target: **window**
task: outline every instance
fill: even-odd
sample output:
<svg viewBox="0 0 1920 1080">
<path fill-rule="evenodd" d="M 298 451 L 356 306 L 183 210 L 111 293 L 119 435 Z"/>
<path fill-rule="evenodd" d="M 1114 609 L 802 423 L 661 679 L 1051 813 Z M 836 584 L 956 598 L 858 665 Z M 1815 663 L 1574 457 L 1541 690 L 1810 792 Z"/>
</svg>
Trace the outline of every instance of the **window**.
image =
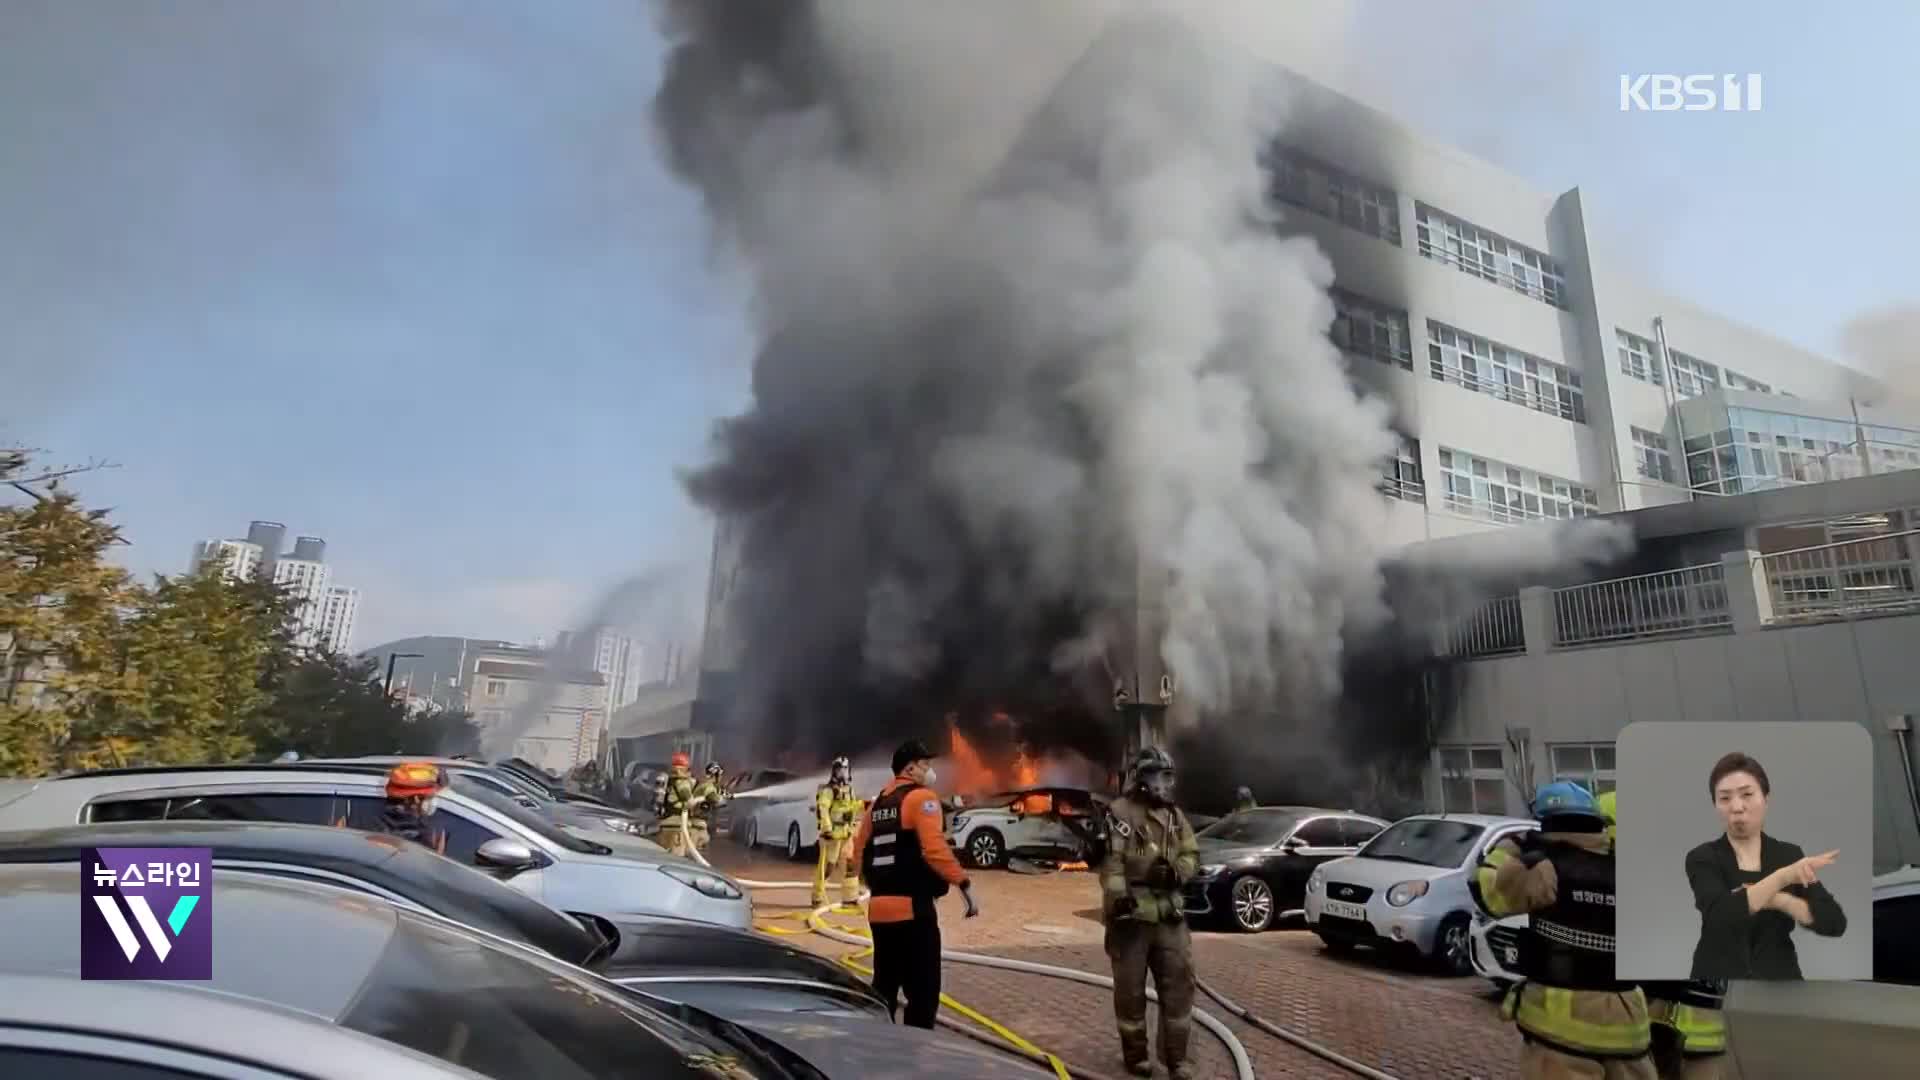
<svg viewBox="0 0 1920 1080">
<path fill-rule="evenodd" d="M 1438 750 L 1443 812 L 1501 814 L 1506 813 L 1506 780 L 1502 747 L 1497 746 L 1442 747 Z"/>
<path fill-rule="evenodd" d="M 334 798 L 331 794 L 236 793 L 191 797 L 174 797 L 166 814 L 167 820 L 196 820 L 270 822 L 320 825 L 331 823 Z"/>
<path fill-rule="evenodd" d="M 1667 441 L 1664 436 L 1638 427 L 1630 427 L 1635 447 L 1638 474 L 1643 477 L 1666 483 L 1675 483 L 1674 468 Z"/>
<path fill-rule="evenodd" d="M 1444 491 L 1444 507 L 1448 511 L 1486 520 L 1507 523 L 1544 519 L 1564 519 L 1591 516 L 1599 512 L 1595 490 L 1566 480 L 1442 447 L 1438 452 Z"/>
<path fill-rule="evenodd" d="M 1395 455 L 1387 464 L 1383 472 L 1382 491 L 1390 497 L 1421 504 L 1426 502 L 1420 460 L 1419 442 L 1402 434 Z"/>
<path fill-rule="evenodd" d="M 1416 206 L 1418 250 L 1422 256 L 1451 265 L 1463 272 L 1506 287 L 1563 310 L 1569 309 L 1564 270 L 1551 257 L 1469 224 L 1419 202 Z"/>
<path fill-rule="evenodd" d="M 1720 370 L 1713 365 L 1684 353 L 1669 349 L 1668 358 L 1673 377 L 1673 385 L 1676 392 L 1685 397 L 1703 396 L 1708 390 L 1720 388 Z"/>
<path fill-rule="evenodd" d="M 1329 336 L 1342 350 L 1398 365 L 1408 371 L 1413 370 L 1408 317 L 1405 312 L 1336 288 L 1330 293 L 1336 308 L 1336 316 Z"/>
<path fill-rule="evenodd" d="M 1436 321 L 1428 320 L 1430 374 L 1432 378 L 1582 424 L 1587 420 L 1580 376 L 1563 365 L 1488 341 Z"/>
<path fill-rule="evenodd" d="M 1556 744 L 1549 747 L 1554 780 L 1571 780 L 1579 783 L 1596 795 L 1615 790 L 1615 749 L 1612 744 L 1601 743 L 1597 744 Z"/>
<path fill-rule="evenodd" d="M 132 799 L 98 802 L 92 805 L 86 818 L 89 823 L 139 822 L 165 820 L 168 799 L 164 798 Z"/>
<path fill-rule="evenodd" d="M 506 681 L 499 679 L 487 679 L 484 692 L 486 697 L 497 697 L 506 694 Z"/>
<path fill-rule="evenodd" d="M 1360 847 L 1379 834 L 1383 827 L 1377 823 L 1357 818 L 1342 819 L 1342 835 L 1343 845 L 1349 847 Z"/>
<path fill-rule="evenodd" d="M 1345 843 L 1340 819 L 1324 817 L 1308 821 L 1294 832 L 1293 838 L 1310 847 L 1341 847 Z"/>
<path fill-rule="evenodd" d="M 447 833 L 445 854 L 448 858 L 468 866 L 475 865 L 478 848 L 487 841 L 498 838 L 499 834 L 482 827 L 442 806 L 430 818 L 430 825 Z M 368 796 L 355 796 L 348 800 L 347 827 L 368 832 L 380 833 L 386 831 L 381 819 L 387 805 L 383 798 Z"/>
<path fill-rule="evenodd" d="M 1647 339 L 1616 328 L 1617 350 L 1620 367 L 1624 373 L 1657 386 L 1665 385 L 1662 370 L 1657 360 L 1657 350 L 1655 344 Z"/>
<path fill-rule="evenodd" d="M 1728 386 L 1736 389 L 1765 394 L 1772 394 L 1772 389 L 1769 385 L 1746 377 L 1726 368 L 1724 372 Z"/>
<path fill-rule="evenodd" d="M 1874 982 L 1920 987 L 1920 894 L 1883 898 L 1874 903 L 1872 911 L 1873 924 Z"/>
<path fill-rule="evenodd" d="M 0 1047 L 0 1075 L 23 1077 L 61 1078 L 65 1080 L 204 1080 L 207 1076 L 232 1075 L 226 1062 L 217 1064 L 213 1073 L 187 1072 L 130 1059 L 154 1055 L 156 1048 L 132 1042 L 116 1044 L 125 1047 L 129 1059 L 111 1058 L 53 1049 Z"/>
<path fill-rule="evenodd" d="M 1273 201 L 1296 206 L 1398 246 L 1401 241 L 1398 195 L 1391 190 L 1374 185 L 1290 148 L 1271 143 L 1261 156 L 1271 175 L 1268 192 Z"/>
</svg>

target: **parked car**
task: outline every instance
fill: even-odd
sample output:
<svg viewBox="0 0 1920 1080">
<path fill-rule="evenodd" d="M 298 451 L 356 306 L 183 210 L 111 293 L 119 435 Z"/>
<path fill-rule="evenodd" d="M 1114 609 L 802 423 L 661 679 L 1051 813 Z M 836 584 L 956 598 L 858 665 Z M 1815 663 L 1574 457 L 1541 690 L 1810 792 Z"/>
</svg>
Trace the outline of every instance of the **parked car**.
<svg viewBox="0 0 1920 1080">
<path fill-rule="evenodd" d="M 1219 918 L 1245 933 L 1267 930 L 1281 917 L 1304 908 L 1308 876 L 1323 863 L 1352 854 L 1388 824 L 1382 820 L 1353 812 L 1301 806 L 1274 806 L 1235 811 L 1199 832 L 1200 874 L 1183 888 L 1186 911 L 1196 919 Z"/>
<path fill-rule="evenodd" d="M 964 808 L 950 815 L 946 827 L 947 842 L 967 865 L 987 869 L 1003 867 L 1011 856 L 1068 862 L 1085 861 L 1097 854 L 1090 850 L 1090 826 L 1105 816 L 1109 799 L 1083 789 L 1042 787 L 1003 792 L 976 800 L 969 800 Z"/>
<path fill-rule="evenodd" d="M 1341 950 L 1362 946 L 1410 954 L 1459 976 L 1474 971 L 1472 932 L 1476 910 L 1469 888 L 1471 873 L 1490 847 L 1506 837 L 1537 828 L 1532 820 L 1473 814 L 1411 815 L 1379 833 L 1353 856 L 1326 862 L 1308 877 L 1305 906 L 1307 923 L 1331 949 Z"/>
<path fill-rule="evenodd" d="M 637 1076 L 665 1080 L 790 1080 L 794 1078 L 1033 1078 L 1049 1074 L 1035 1066 L 956 1037 L 844 1016 L 743 1011 L 726 1020 L 700 1008 L 608 982 L 536 950 L 471 931 L 452 922 L 371 897 L 344 901 L 338 889 L 250 874 L 219 877 L 218 905 L 210 921 L 216 958 L 209 996 L 289 1008 L 500 1080 L 631 1080 Z M 78 987 L 81 878 L 70 866 L 0 865 L 0 924 L 8 928 L 8 947 L 0 952 L 0 973 L 65 978 Z M 173 1043 L 188 1050 L 214 1039 L 200 1022 L 181 1022 Z"/>
<path fill-rule="evenodd" d="M 251 873 L 330 886 L 422 910 L 494 936 L 528 945 L 608 979 L 725 1013 L 739 1008 L 888 1016 L 887 1006 L 863 979 L 821 956 L 759 934 L 680 919 L 632 915 L 613 920 L 585 912 L 562 913 L 482 873 L 459 865 L 421 846 L 382 835 L 310 825 L 178 821 L 74 826 L 23 833 L 0 833 L 0 864 L 69 864 L 77 876 L 86 849 L 99 846 L 210 848 L 224 883 L 231 873 Z"/>
<path fill-rule="evenodd" d="M 482 869 L 553 907 L 614 918 L 637 914 L 662 915 L 751 929 L 753 904 L 742 886 L 724 875 L 683 858 L 643 848 L 644 840 L 615 833 L 591 834 L 561 828 L 545 817 L 462 776 L 454 776 L 452 786 L 440 795 L 432 823 L 448 833 L 447 857 Z M 279 821 L 380 831 L 379 818 L 385 804 L 383 767 L 297 763 L 265 766 L 196 766 L 107 770 L 0 786 L 0 831 L 120 821 L 191 820 Z"/>
<path fill-rule="evenodd" d="M 782 849 L 790 859 L 812 858 L 817 847 L 818 831 L 816 799 L 819 785 L 827 779 L 823 775 L 815 778 L 796 778 L 762 790 L 762 794 L 737 798 L 736 803 L 746 801 L 744 809 L 732 804 L 722 809 L 732 811 L 738 824 L 739 840 L 748 847 L 771 846 Z M 852 777 L 854 789 L 862 798 L 871 799 L 892 777 L 890 769 L 854 769 Z"/>
<path fill-rule="evenodd" d="M 494 768 L 512 775 L 541 789 L 551 800 L 617 813 L 624 812 L 605 800 L 567 786 L 565 779 L 554 775 L 520 758 L 509 758 L 492 764 Z"/>
<path fill-rule="evenodd" d="M 767 802 L 769 789 L 782 788 L 795 780 L 795 775 L 786 769 L 755 769 L 727 777 L 727 790 L 730 797 L 713 815 L 710 826 L 716 835 L 723 835 L 738 842 L 746 843 L 746 827 L 754 811 Z"/>
<path fill-rule="evenodd" d="M 306 1012 L 211 992 L 192 982 L 136 981 L 80 981 L 70 976 L 0 975 L 0 1076 L 156 1080 L 246 1077 L 311 1080 L 479 1080 L 482 1075 L 393 1043 L 335 1025 Z"/>
<path fill-rule="evenodd" d="M 446 769 L 453 775 L 466 777 L 475 784 L 492 790 L 546 816 L 559 825 L 593 832 L 608 831 L 637 836 L 644 834 L 643 822 L 630 812 L 579 800 L 562 802 L 514 771 L 481 762 L 454 758 L 412 758 L 400 756 L 365 756 L 334 759 L 305 759 L 304 764 L 376 765 L 385 768 L 407 761 L 429 761 Z"/>
</svg>

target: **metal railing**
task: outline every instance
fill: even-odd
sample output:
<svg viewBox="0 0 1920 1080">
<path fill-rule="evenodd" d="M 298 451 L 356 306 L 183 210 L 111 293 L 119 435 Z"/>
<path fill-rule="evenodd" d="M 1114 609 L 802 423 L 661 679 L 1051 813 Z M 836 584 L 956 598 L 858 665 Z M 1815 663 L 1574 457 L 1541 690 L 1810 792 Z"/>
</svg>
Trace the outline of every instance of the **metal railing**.
<svg viewBox="0 0 1920 1080">
<path fill-rule="evenodd" d="M 1421 482 L 1386 476 L 1379 481 L 1378 489 L 1388 497 L 1414 503 L 1424 504 L 1426 500 L 1425 485 Z"/>
<path fill-rule="evenodd" d="M 1586 423 L 1583 393 L 1575 392 L 1568 403 L 1561 401 L 1557 394 L 1551 398 L 1512 384 L 1495 375 L 1481 375 L 1430 360 L 1430 374 L 1433 379 L 1455 385 L 1511 403 L 1577 423 Z"/>
<path fill-rule="evenodd" d="M 1526 648 L 1520 601 L 1516 593 L 1492 599 L 1471 613 L 1455 620 L 1448 628 L 1442 642 L 1442 654 L 1459 658 L 1497 656 L 1524 652 Z"/>
<path fill-rule="evenodd" d="M 1760 562 L 1772 601 L 1772 621 L 1815 619 L 1920 607 L 1920 591 L 1916 581 L 1914 554 L 1920 541 L 1920 530 L 1909 531 L 1761 555 Z"/>
<path fill-rule="evenodd" d="M 1571 310 L 1563 275 L 1530 270 L 1526 275 L 1516 275 L 1512 271 L 1489 266 L 1478 258 L 1468 259 L 1437 242 L 1421 237 L 1416 247 L 1421 256 L 1450 266 L 1462 272 L 1504 287 L 1561 310 Z M 1436 224 L 1430 231 L 1440 231 Z"/>
<path fill-rule="evenodd" d="M 1706 632 L 1731 631 L 1731 621 L 1723 565 L 1715 563 L 1555 589 L 1552 594 L 1555 644 L 1563 646 Z"/>
</svg>

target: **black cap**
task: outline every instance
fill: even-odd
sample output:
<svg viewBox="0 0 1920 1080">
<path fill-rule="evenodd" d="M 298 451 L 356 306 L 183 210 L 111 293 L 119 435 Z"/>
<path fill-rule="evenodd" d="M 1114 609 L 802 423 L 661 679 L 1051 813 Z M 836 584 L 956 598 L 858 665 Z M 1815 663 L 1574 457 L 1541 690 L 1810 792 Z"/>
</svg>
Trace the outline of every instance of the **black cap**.
<svg viewBox="0 0 1920 1080">
<path fill-rule="evenodd" d="M 902 744 L 894 753 L 892 759 L 892 769 L 896 775 L 901 774 L 908 766 L 917 761 L 930 760 L 937 756 L 921 740 L 913 739 Z"/>
</svg>

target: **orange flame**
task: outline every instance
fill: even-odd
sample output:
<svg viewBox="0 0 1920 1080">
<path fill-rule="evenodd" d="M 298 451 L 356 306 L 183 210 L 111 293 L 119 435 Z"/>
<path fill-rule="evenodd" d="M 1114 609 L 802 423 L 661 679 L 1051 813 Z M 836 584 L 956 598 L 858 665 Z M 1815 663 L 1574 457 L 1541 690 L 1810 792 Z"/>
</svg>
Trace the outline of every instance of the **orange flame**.
<svg viewBox="0 0 1920 1080">
<path fill-rule="evenodd" d="M 955 791 L 961 794 L 973 794 L 998 790 L 996 774 L 984 762 L 976 749 L 966 740 L 955 725 L 949 731 L 950 737 L 949 762 L 953 770 L 953 786 Z"/>
</svg>

